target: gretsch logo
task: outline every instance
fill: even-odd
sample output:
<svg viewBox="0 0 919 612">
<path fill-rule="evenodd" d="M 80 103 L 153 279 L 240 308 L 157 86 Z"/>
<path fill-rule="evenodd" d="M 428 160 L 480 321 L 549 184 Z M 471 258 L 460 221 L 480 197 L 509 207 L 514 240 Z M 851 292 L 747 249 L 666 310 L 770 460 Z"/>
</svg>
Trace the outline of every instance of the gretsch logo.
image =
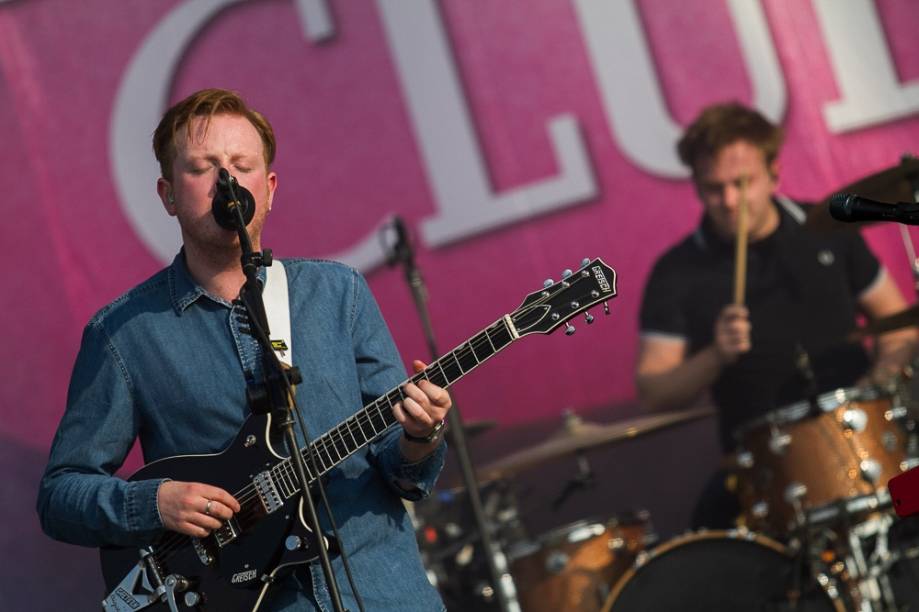
<svg viewBox="0 0 919 612">
<path fill-rule="evenodd" d="M 254 569 L 236 573 L 232 576 L 231 580 L 231 584 L 239 584 L 247 582 L 256 578 L 257 574 L 257 570 Z"/>
<path fill-rule="evenodd" d="M 115 592 L 118 598 L 125 602 L 127 605 L 133 609 L 139 609 L 141 604 L 129 593 L 125 589 L 118 587 Z"/>
<path fill-rule="evenodd" d="M 598 283 L 601 289 L 605 293 L 611 292 L 611 287 L 609 282 L 606 278 L 600 265 L 598 265 L 591 268 Z"/>
</svg>

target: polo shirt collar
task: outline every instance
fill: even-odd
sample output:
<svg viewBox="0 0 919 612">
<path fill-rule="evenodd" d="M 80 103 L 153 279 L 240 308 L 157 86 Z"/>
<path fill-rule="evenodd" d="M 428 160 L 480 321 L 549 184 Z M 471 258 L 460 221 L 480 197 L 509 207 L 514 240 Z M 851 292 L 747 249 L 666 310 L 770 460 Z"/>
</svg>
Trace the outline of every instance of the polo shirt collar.
<svg viewBox="0 0 919 612">
<path fill-rule="evenodd" d="M 777 209 L 780 218 L 779 224 L 775 231 L 764 239 L 752 244 L 765 243 L 776 237 L 782 236 L 803 224 L 806 219 L 806 214 L 803 208 L 786 196 L 776 194 L 771 201 Z M 729 242 L 720 237 L 711 226 L 711 222 L 705 214 L 693 235 L 693 241 L 701 250 L 733 249 L 733 242 Z"/>
</svg>

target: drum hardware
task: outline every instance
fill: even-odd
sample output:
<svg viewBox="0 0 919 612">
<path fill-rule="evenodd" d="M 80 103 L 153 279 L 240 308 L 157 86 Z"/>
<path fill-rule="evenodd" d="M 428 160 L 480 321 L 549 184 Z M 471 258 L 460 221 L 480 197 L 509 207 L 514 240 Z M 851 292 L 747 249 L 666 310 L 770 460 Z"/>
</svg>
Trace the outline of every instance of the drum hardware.
<svg viewBox="0 0 919 612">
<path fill-rule="evenodd" d="M 814 542 L 813 548 L 820 551 L 820 557 L 837 580 L 837 584 L 845 591 L 851 609 L 860 612 L 893 612 L 904 609 L 901 605 L 911 602 L 899 600 L 889 577 L 891 569 L 904 557 L 901 553 L 892 549 L 888 538 L 892 520 L 890 513 L 878 513 L 869 519 L 857 524 L 849 524 L 847 515 L 839 514 L 840 523 L 815 527 L 810 536 Z"/>
<path fill-rule="evenodd" d="M 890 496 L 885 489 L 880 489 L 877 493 L 863 496 L 854 497 L 811 509 L 807 513 L 807 518 L 810 525 L 818 527 L 823 527 L 833 524 L 838 525 L 848 521 L 848 517 L 864 516 L 888 510 L 891 506 Z"/>
<path fill-rule="evenodd" d="M 882 468 L 879 462 L 870 458 L 862 460 L 859 464 L 860 473 L 863 479 L 871 484 L 876 485 L 879 481 L 882 472 Z"/>
<path fill-rule="evenodd" d="M 568 479 L 564 487 L 557 497 L 553 500 L 551 505 L 554 510 L 558 510 L 567 499 L 577 490 L 581 489 L 592 488 L 595 484 L 594 475 L 589 461 L 583 451 L 579 450 L 575 454 L 577 462 L 577 471 L 575 475 Z"/>
<path fill-rule="evenodd" d="M 845 429 L 851 430 L 860 433 L 866 429 L 868 418 L 864 410 L 857 408 L 849 408 L 843 411 L 841 419 L 841 423 Z M 885 419 L 890 420 L 887 416 L 891 411 L 889 410 L 885 412 Z"/>
<path fill-rule="evenodd" d="M 560 540 L 556 530 L 533 541 L 528 537 L 519 516 L 518 506 L 506 477 L 551 460 L 570 455 L 577 456 L 579 472 L 556 502 L 560 504 L 573 490 L 591 483 L 592 471 L 584 451 L 591 448 L 627 439 L 712 415 L 713 410 L 707 408 L 670 413 L 657 414 L 610 424 L 588 423 L 573 413 L 566 414 L 563 428 L 543 442 L 517 452 L 478 470 L 483 511 L 494 539 L 506 552 L 510 562 L 502 558 L 493 559 L 503 584 L 524 580 L 515 587 L 511 583 L 512 596 L 527 604 L 527 609 L 553 609 L 544 602 L 565 600 L 559 609 L 597 610 L 606 592 L 599 594 L 591 608 L 573 608 L 573 600 L 610 588 L 611 579 L 594 580 L 594 587 L 577 586 L 591 576 L 621 574 L 640 550 L 656 539 L 651 535 L 647 513 L 598 523 L 612 534 L 608 537 L 576 529 L 570 525 L 562 530 L 591 534 L 585 541 Z M 484 552 L 462 499 L 466 495 L 463 487 L 435 493 L 427 500 L 413 504 L 419 545 L 432 583 L 439 589 L 449 609 L 497 609 L 495 588 L 483 567 Z M 532 559 L 540 558 L 537 570 Z"/>
<path fill-rule="evenodd" d="M 772 453 L 776 455 L 783 455 L 786 449 L 791 443 L 791 434 L 781 432 L 775 425 L 770 426 L 771 434 L 769 440 L 769 448 Z"/>
<path fill-rule="evenodd" d="M 437 588 L 449 609 L 501 610 L 497 591 L 492 580 L 481 536 L 471 515 L 472 511 L 467 499 L 468 493 L 463 486 L 451 489 L 436 491 L 427 499 L 412 504 L 412 514 L 415 525 L 418 543 L 430 582 Z M 489 533 L 496 545 L 491 561 L 499 578 L 502 592 L 514 608 L 518 610 L 517 593 L 503 549 L 509 544 L 527 538 L 526 530 L 519 516 L 518 506 L 513 489 L 507 481 L 497 480 L 481 483 L 479 494 Z"/>
</svg>

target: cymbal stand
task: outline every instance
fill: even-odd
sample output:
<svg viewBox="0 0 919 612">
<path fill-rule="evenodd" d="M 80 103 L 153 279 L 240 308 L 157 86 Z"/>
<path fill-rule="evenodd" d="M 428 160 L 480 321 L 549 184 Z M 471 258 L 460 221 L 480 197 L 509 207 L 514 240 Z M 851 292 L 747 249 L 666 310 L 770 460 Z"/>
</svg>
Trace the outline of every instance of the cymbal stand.
<svg viewBox="0 0 919 612">
<path fill-rule="evenodd" d="M 574 476 L 568 479 L 565 486 L 559 495 L 553 500 L 551 505 L 553 510 L 558 510 L 567 499 L 575 492 L 579 489 L 584 489 L 593 487 L 595 483 L 594 475 L 590 463 L 583 450 L 576 451 L 577 471 Z"/>
<path fill-rule="evenodd" d="M 475 525 L 480 535 L 490 576 L 501 612 L 520 612 L 521 608 L 517 599 L 515 586 L 509 571 L 507 558 L 492 535 L 492 527 L 486 517 L 480 494 L 479 485 L 466 443 L 465 431 L 460 411 L 455 403 L 447 415 L 448 426 L 446 434 L 458 460 L 463 483 L 467 491 Z M 402 265 L 422 326 L 432 360 L 440 358 L 427 304 L 428 293 L 419 269 L 415 263 L 413 250 L 403 220 L 396 215 L 392 220 L 391 225 L 396 235 L 396 240 L 387 259 L 389 265 Z"/>
<path fill-rule="evenodd" d="M 847 530 L 849 554 L 847 560 L 851 566 L 850 573 L 857 583 L 858 591 L 862 598 L 861 609 L 867 611 L 897 610 L 897 606 L 887 572 L 897 559 L 895 554 L 891 553 L 888 543 L 888 534 L 893 518 L 888 514 L 883 514 L 875 518 L 853 526 Z"/>
</svg>

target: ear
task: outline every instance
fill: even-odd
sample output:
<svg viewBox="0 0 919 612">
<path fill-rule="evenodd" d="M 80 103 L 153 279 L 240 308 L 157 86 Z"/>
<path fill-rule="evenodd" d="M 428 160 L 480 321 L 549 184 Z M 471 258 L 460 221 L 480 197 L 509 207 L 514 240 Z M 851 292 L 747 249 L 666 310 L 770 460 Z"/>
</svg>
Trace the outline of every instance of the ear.
<svg viewBox="0 0 919 612">
<path fill-rule="evenodd" d="M 272 208 L 273 199 L 275 191 L 277 188 L 277 174 L 273 171 L 268 173 L 267 178 L 268 191 L 267 206 L 269 212 Z"/>
<path fill-rule="evenodd" d="M 778 187 L 780 172 L 779 174 L 780 167 L 778 159 L 769 164 L 768 169 L 770 177 L 773 183 L 773 187 Z"/>
<path fill-rule="evenodd" d="M 166 211 L 171 216 L 176 216 L 176 208 L 174 200 L 174 191 L 170 182 L 161 177 L 157 181 L 157 192 Z"/>
</svg>

